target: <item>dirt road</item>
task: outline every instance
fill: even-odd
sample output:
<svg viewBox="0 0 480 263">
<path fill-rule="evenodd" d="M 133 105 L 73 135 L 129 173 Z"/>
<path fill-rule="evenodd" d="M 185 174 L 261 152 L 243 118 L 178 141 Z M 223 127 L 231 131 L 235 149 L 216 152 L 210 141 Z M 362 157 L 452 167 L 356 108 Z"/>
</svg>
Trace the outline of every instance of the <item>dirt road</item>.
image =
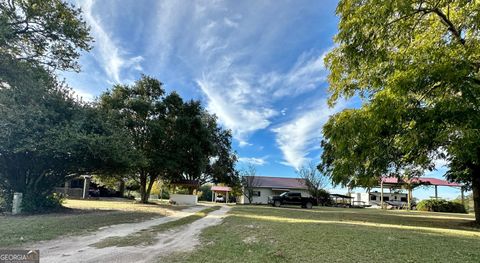
<svg viewBox="0 0 480 263">
<path fill-rule="evenodd" d="M 225 216 L 230 207 L 224 206 L 220 209 L 210 213 L 205 217 L 188 225 L 162 233 L 158 235 L 158 242 L 152 245 L 146 246 L 113 247 L 99 248 L 88 246 L 109 237 L 129 235 L 152 226 L 164 223 L 194 214 L 196 212 L 205 208 L 204 206 L 196 206 L 196 207 L 174 212 L 174 214 L 169 216 L 137 223 L 123 224 L 111 226 L 103 228 L 96 232 L 88 235 L 71 237 L 65 237 L 61 239 L 46 241 L 38 243 L 36 247 L 40 250 L 41 262 L 151 262 L 155 262 L 158 257 L 174 252 L 193 250 L 198 243 L 198 237 L 200 233 L 204 228 L 218 224 Z"/>
</svg>

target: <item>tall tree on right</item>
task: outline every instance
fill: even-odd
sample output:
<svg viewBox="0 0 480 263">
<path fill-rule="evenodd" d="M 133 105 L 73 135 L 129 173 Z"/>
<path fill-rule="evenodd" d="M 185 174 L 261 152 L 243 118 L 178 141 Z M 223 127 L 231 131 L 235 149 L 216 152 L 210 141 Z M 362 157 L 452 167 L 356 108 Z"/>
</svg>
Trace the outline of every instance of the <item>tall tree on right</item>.
<svg viewBox="0 0 480 263">
<path fill-rule="evenodd" d="M 319 168 L 332 178 L 334 183 L 353 186 L 358 185 L 370 185 L 383 175 L 399 175 L 405 171 L 434 170 L 434 159 L 445 158 L 449 160 L 447 179 L 464 183 L 473 190 L 476 220 L 480 224 L 480 26 L 480 2 L 464 0 L 453 1 L 447 0 L 430 1 L 426 0 L 387 1 L 373 0 L 343 0 L 338 3 L 337 12 L 340 18 L 339 31 L 335 38 L 336 46 L 326 57 L 325 61 L 330 73 L 329 78 L 332 106 L 339 98 L 360 95 L 365 101 L 360 109 L 349 109 L 332 116 L 324 128 L 322 163 Z"/>
</svg>

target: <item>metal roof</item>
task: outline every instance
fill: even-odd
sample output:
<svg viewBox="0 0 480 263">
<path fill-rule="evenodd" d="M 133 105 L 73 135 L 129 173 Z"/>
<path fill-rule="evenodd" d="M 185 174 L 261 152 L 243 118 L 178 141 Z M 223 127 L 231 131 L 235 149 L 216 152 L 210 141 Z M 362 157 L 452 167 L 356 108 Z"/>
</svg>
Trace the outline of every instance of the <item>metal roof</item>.
<svg viewBox="0 0 480 263">
<path fill-rule="evenodd" d="M 355 198 L 350 196 L 338 194 L 330 194 L 330 196 L 335 197 L 343 198 L 348 199 L 353 199 Z"/>
<path fill-rule="evenodd" d="M 253 187 L 264 188 L 297 189 L 308 189 L 305 180 L 300 178 L 277 177 L 259 176 L 255 176 L 253 180 Z"/>
<path fill-rule="evenodd" d="M 409 180 L 403 180 L 396 177 L 382 177 L 381 180 L 384 184 L 406 184 L 411 183 L 409 184 L 426 185 L 448 186 L 453 187 L 461 187 L 464 185 L 457 183 L 448 181 L 436 178 L 421 177 L 419 178 L 412 178 Z"/>
</svg>

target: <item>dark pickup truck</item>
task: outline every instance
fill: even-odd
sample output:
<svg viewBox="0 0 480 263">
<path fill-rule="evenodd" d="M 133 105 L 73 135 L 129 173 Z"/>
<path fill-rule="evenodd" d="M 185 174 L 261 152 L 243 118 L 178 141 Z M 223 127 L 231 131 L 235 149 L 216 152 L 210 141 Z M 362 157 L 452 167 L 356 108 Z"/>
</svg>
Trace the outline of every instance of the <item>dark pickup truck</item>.
<svg viewBox="0 0 480 263">
<path fill-rule="evenodd" d="M 272 205 L 273 206 L 278 207 L 282 205 L 299 205 L 303 208 L 311 209 L 313 205 L 317 206 L 318 204 L 316 199 L 311 197 L 303 197 L 302 198 L 301 193 L 295 192 L 285 192 L 281 194 L 282 195 L 269 197 L 268 203 Z"/>
</svg>

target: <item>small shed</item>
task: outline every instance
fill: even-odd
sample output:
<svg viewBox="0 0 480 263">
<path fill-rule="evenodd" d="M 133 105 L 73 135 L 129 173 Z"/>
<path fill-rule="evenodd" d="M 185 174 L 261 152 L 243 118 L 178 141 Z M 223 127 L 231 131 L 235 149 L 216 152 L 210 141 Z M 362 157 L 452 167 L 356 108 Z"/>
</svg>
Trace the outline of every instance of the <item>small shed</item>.
<svg viewBox="0 0 480 263">
<path fill-rule="evenodd" d="M 232 190 L 230 187 L 226 186 L 212 186 L 211 188 L 212 194 L 212 202 L 215 202 L 215 200 L 218 194 L 221 194 L 225 196 L 225 203 L 228 203 L 228 195 Z"/>
<path fill-rule="evenodd" d="M 173 193 L 170 194 L 170 202 L 174 204 L 183 205 L 197 205 L 198 201 L 198 196 L 194 193 L 198 188 L 200 186 L 200 182 L 197 180 L 180 179 L 182 180 L 177 180 L 170 182 L 170 184 L 173 188 Z M 187 188 L 190 194 L 177 194 L 176 191 L 176 187 L 182 187 Z"/>
</svg>

